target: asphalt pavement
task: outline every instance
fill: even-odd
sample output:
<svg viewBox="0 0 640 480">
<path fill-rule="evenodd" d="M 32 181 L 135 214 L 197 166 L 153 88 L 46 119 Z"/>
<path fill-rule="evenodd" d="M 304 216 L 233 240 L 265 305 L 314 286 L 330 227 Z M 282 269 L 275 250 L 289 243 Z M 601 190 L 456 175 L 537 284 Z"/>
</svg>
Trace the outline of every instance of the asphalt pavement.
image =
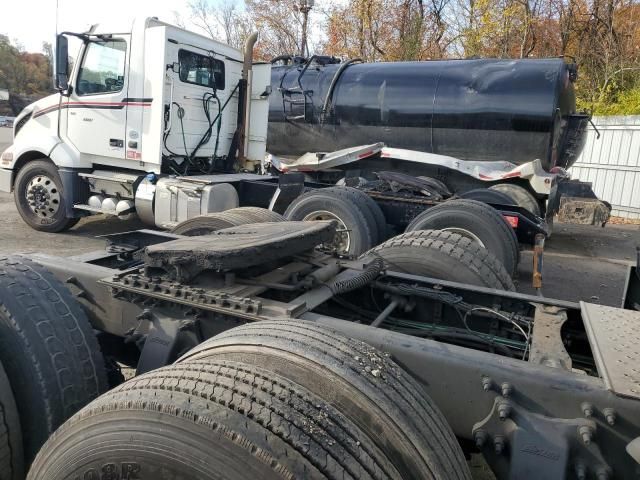
<svg viewBox="0 0 640 480">
<path fill-rule="evenodd" d="M 584 300 L 589 302 L 615 306 L 620 306 L 628 267 L 635 261 L 635 247 L 640 244 L 640 225 L 608 225 L 604 227 L 556 224 L 552 235 L 546 242 L 545 249 L 543 283 L 543 292 L 546 296 L 572 301 Z M 83 219 L 69 232 L 54 234 L 37 232 L 26 226 L 17 212 L 11 194 L 0 193 L 0 254 L 40 252 L 62 256 L 74 255 L 104 248 L 104 240 L 97 236 L 138 229 L 146 227 L 137 219 L 124 221 L 99 215 Z M 535 293 L 531 286 L 532 268 L 532 254 L 523 250 L 516 283 L 520 292 Z M 0 152 L 11 142 L 11 129 L 0 127 Z"/>
</svg>

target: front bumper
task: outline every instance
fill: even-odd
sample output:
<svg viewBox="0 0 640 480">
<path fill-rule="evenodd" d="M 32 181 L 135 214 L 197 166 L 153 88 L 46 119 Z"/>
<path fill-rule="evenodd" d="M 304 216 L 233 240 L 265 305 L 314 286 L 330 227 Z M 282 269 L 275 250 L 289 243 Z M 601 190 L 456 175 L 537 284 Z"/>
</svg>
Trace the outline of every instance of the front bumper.
<svg viewBox="0 0 640 480">
<path fill-rule="evenodd" d="M 5 192 L 9 193 L 12 191 L 13 175 L 13 170 L 5 169 L 0 168 L 0 192 Z"/>
</svg>

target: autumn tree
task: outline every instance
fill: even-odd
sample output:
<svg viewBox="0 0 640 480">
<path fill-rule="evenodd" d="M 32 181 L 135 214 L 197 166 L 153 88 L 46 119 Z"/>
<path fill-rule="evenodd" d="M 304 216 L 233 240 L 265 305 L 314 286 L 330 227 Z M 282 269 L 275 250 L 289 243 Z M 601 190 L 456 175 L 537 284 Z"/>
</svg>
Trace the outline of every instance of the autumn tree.
<svg viewBox="0 0 640 480">
<path fill-rule="evenodd" d="M 220 2 L 211 0 L 192 0 L 189 4 L 190 20 L 207 35 L 240 49 L 249 34 L 255 31 L 259 31 L 259 41 L 256 47 L 255 55 L 258 59 L 268 60 L 276 56 L 290 54 L 299 54 L 301 49 L 303 24 L 304 16 L 300 8 L 300 0 L 224 0 Z M 306 42 L 304 50 L 307 55 L 313 49 L 313 42 Z M 177 14 L 177 23 L 184 24 L 182 17 Z M 324 3 L 318 0 L 317 5 L 321 9 Z M 308 28 L 314 28 L 312 21 Z"/>
<path fill-rule="evenodd" d="M 327 38 L 324 48 L 326 52 L 337 56 L 358 57 L 368 61 L 378 61 L 418 60 L 446 57 L 448 48 L 451 41 L 446 17 L 448 8 L 451 0 L 350 0 L 347 4 L 334 6 L 329 12 L 326 26 Z"/>
<path fill-rule="evenodd" d="M 194 0 L 189 3 L 192 22 L 205 33 L 211 37 L 234 47 L 241 48 L 244 42 L 251 32 L 253 23 L 244 10 L 243 5 L 233 0 L 224 0 L 220 2 L 210 2 L 206 0 Z"/>
<path fill-rule="evenodd" d="M 15 94 L 37 95 L 49 93 L 52 87 L 51 80 L 51 57 L 41 53 L 26 53 L 21 46 L 14 44 L 4 35 L 0 35 L 0 88 L 7 89 Z M 44 44 L 49 49 L 50 56 L 50 45 Z"/>
</svg>

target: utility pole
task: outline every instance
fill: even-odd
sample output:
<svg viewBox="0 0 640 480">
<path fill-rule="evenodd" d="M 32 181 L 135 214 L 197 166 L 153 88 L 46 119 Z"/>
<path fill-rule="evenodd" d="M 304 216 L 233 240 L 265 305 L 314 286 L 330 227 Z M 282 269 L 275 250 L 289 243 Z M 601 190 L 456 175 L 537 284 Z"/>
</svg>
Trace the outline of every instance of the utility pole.
<svg viewBox="0 0 640 480">
<path fill-rule="evenodd" d="M 308 50 L 307 45 L 308 16 L 310 11 L 314 5 L 314 0 L 301 0 L 298 7 L 303 16 L 303 21 L 301 38 L 300 55 L 305 58 L 305 53 Z"/>
</svg>

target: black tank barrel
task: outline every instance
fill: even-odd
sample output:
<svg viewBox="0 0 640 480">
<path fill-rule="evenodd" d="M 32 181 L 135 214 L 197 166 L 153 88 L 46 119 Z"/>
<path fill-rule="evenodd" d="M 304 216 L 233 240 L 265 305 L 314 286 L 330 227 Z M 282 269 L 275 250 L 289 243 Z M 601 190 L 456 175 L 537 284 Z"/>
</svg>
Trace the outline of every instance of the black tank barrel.
<svg viewBox="0 0 640 480">
<path fill-rule="evenodd" d="M 491 161 L 502 160 L 520 164 L 539 159 L 546 170 L 556 166 L 569 167 L 583 148 L 589 115 L 576 113 L 574 84 L 577 68 L 559 58 L 514 60 L 482 59 L 412 62 L 393 62 L 336 64 L 322 57 L 309 60 L 273 67 L 269 117 L 268 150 L 277 155 L 299 155 L 311 151 L 330 151 L 357 145 L 383 141 L 387 146 L 437 153 L 467 160 Z"/>
</svg>

